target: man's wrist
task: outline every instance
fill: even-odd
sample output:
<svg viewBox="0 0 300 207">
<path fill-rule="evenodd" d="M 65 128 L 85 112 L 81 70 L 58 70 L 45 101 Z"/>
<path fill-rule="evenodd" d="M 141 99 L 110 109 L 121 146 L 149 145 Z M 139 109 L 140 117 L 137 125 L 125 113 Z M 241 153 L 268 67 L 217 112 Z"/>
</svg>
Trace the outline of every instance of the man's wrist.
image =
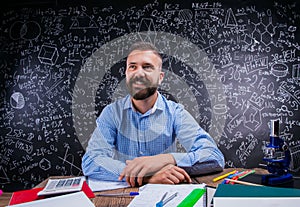
<svg viewBox="0 0 300 207">
<path fill-rule="evenodd" d="M 176 161 L 172 154 L 161 154 L 163 163 L 165 164 L 163 165 L 170 165 L 168 164 L 176 165 Z"/>
</svg>

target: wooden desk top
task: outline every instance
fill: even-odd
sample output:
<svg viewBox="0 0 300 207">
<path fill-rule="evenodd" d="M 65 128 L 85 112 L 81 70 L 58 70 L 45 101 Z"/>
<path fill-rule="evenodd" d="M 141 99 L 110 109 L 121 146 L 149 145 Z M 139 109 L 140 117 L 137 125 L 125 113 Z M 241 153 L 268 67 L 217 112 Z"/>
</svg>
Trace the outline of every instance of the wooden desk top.
<svg viewBox="0 0 300 207">
<path fill-rule="evenodd" d="M 8 205 L 9 202 L 12 194 L 11 192 L 3 192 L 3 193 L 0 197 L 0 207 L 4 207 L 4 206 Z"/>
<path fill-rule="evenodd" d="M 134 197 L 108 197 L 96 196 L 96 197 L 92 199 L 92 200 L 96 207 L 107 207 L 111 206 L 124 207 L 128 205 Z M 240 170 L 238 171 L 244 170 L 246 169 L 240 168 L 229 168 L 225 169 L 221 172 L 207 175 L 199 176 L 192 178 L 194 184 L 195 183 L 204 183 L 210 186 L 214 186 L 215 188 L 220 182 L 221 184 L 222 180 L 215 182 L 211 181 L 214 180 L 212 179 L 226 173 L 235 170 Z M 107 191 L 97 192 L 94 194 L 97 195 L 103 193 L 121 193 L 134 191 L 138 191 L 138 188 L 127 188 L 123 189 L 119 189 L 111 190 Z M 0 196 L 0 207 L 4 207 L 4 206 L 8 205 L 9 201 L 11 197 L 12 193 L 4 192 L 2 196 Z M 267 170 L 257 168 L 253 168 L 255 169 L 257 174 L 268 174 Z M 36 186 L 37 187 L 44 187 L 48 181 L 46 180 Z M 61 176 L 57 177 L 50 177 L 53 178 L 60 178 Z"/>
</svg>

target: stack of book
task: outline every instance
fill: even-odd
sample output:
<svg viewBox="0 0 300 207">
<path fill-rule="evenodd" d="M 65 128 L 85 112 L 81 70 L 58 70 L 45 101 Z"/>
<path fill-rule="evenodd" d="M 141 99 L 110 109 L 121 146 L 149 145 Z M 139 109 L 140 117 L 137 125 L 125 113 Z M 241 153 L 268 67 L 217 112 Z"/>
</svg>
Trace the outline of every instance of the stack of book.
<svg viewBox="0 0 300 207">
<path fill-rule="evenodd" d="M 299 207 L 300 199 L 300 189 L 290 188 L 275 187 L 265 186 L 256 186 L 236 184 L 232 185 L 233 184 L 219 184 L 216 190 L 214 195 L 213 200 L 214 207 L 241 207 L 239 206 L 248 207 L 262 206 L 267 207 Z"/>
</svg>

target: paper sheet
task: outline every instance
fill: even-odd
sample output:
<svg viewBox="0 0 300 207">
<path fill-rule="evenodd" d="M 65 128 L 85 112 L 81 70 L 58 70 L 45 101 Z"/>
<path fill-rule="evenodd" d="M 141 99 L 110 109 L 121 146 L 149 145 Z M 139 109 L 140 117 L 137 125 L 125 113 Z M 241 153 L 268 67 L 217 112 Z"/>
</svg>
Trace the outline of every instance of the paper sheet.
<svg viewBox="0 0 300 207">
<path fill-rule="evenodd" d="M 131 187 L 125 182 L 117 181 L 116 182 L 112 181 L 104 181 L 96 179 L 88 178 L 87 182 L 92 191 L 95 192 L 107 190 L 111 190 L 115 189 Z"/>
<path fill-rule="evenodd" d="M 173 207 L 178 205 L 185 197 L 189 195 L 189 194 L 193 189 L 200 188 L 205 188 L 205 184 L 180 184 L 176 185 L 156 184 L 147 184 L 141 187 L 140 186 L 139 192 L 140 194 L 134 198 L 128 206 L 129 207 L 136 207 L 140 206 L 147 207 L 151 207 L 155 206 L 157 202 L 159 202 L 163 195 L 167 192 L 168 192 L 166 198 L 170 196 L 176 192 L 178 192 L 178 195 L 172 200 L 167 203 L 164 207 Z M 204 197 L 206 196 L 202 196 L 194 206 L 201 207 L 205 206 L 204 205 Z"/>
</svg>

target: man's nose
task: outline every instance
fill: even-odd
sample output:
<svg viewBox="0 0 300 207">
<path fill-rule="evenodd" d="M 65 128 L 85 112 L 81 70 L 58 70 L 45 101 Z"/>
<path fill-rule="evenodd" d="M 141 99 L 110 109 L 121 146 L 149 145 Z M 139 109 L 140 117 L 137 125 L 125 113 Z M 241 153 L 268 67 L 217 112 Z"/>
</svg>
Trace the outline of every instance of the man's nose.
<svg viewBox="0 0 300 207">
<path fill-rule="evenodd" d="M 138 77 L 144 77 L 145 76 L 145 72 L 142 66 L 138 66 L 135 71 L 135 76 Z"/>
</svg>

